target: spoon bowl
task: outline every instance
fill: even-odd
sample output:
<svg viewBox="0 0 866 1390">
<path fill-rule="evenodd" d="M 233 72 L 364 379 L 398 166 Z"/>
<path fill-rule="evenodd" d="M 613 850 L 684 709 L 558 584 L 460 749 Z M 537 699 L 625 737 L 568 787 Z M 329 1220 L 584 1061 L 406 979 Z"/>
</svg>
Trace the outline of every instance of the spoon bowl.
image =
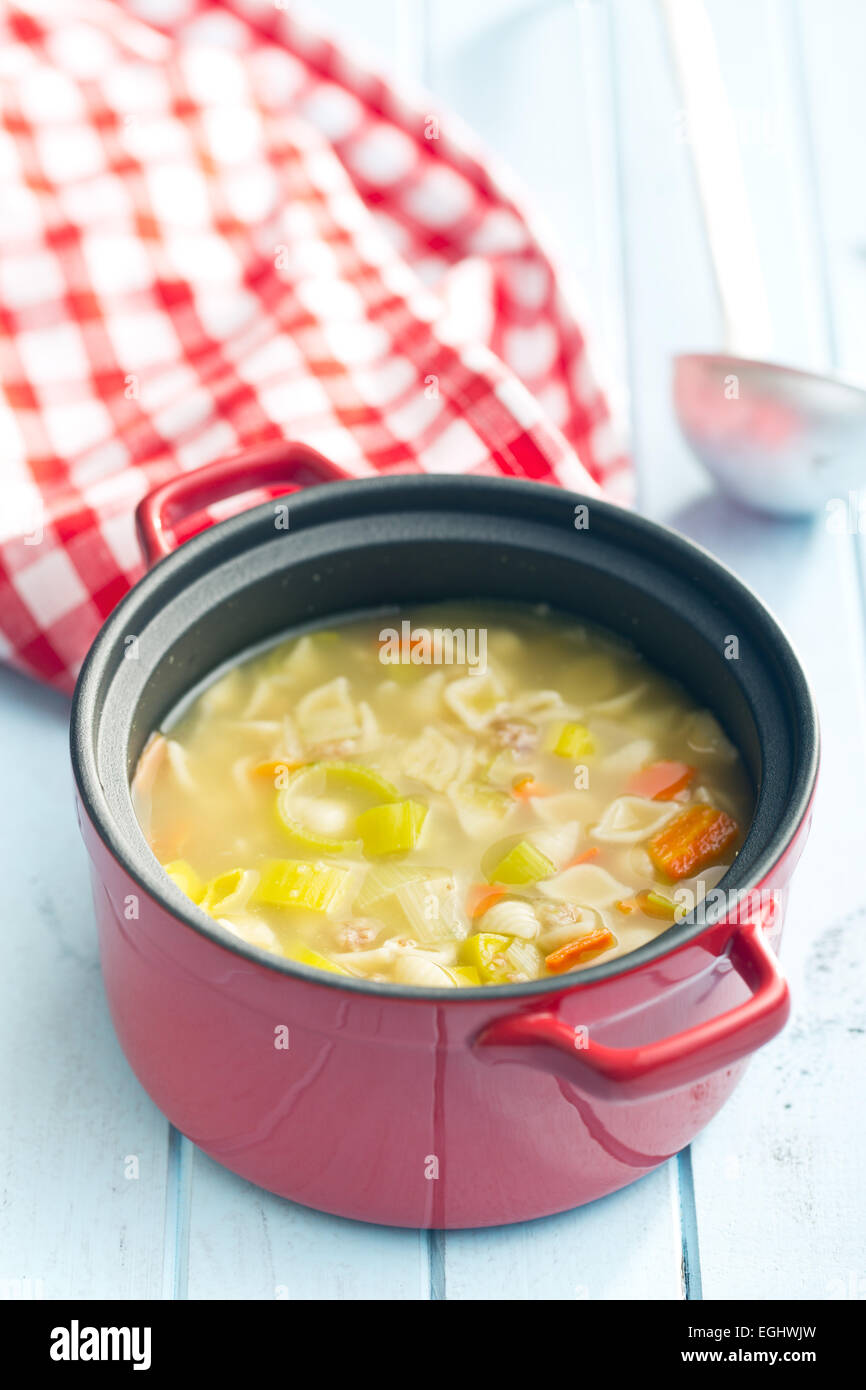
<svg viewBox="0 0 866 1390">
<path fill-rule="evenodd" d="M 843 497 L 866 482 L 866 391 L 843 381 L 807 371 L 723 353 L 687 353 L 674 358 L 673 382 L 674 404 L 680 427 L 693 450 L 726 491 L 753 508 L 779 515 L 800 516 L 816 512 L 829 498 Z"/>
</svg>

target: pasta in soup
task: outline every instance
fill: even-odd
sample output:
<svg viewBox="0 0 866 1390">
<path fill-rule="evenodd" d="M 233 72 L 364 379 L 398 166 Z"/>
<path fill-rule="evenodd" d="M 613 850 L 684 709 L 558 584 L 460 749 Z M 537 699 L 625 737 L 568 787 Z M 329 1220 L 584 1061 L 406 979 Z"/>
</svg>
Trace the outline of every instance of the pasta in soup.
<svg viewBox="0 0 866 1390">
<path fill-rule="evenodd" d="M 626 954 L 664 932 L 718 882 L 739 850 L 751 811 L 750 784 L 739 756 L 713 716 L 617 638 L 549 610 L 494 603 L 450 603 L 384 618 L 369 616 L 286 640 L 230 669 L 193 698 L 146 743 L 132 784 L 136 813 L 153 852 L 174 884 L 227 932 L 278 957 L 363 980 L 427 987 L 460 988 L 551 978 Z"/>
</svg>

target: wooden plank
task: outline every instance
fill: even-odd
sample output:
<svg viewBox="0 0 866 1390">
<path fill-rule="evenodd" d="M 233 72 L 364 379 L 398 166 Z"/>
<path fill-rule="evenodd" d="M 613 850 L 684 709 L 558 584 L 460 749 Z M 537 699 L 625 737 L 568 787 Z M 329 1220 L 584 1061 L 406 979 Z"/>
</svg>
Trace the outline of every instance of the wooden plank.
<svg viewBox="0 0 866 1390">
<path fill-rule="evenodd" d="M 863 1275 L 866 1215 L 858 1199 L 861 1146 L 866 1142 L 866 1036 L 862 990 L 866 912 L 861 853 L 866 842 L 863 648 L 851 542 L 817 527 L 768 523 L 731 511 L 692 517 L 691 533 L 714 547 L 767 600 L 791 632 L 813 683 L 823 721 L 823 763 L 811 837 L 794 880 L 782 954 L 794 1001 L 793 1019 L 783 1035 L 756 1056 L 729 1105 L 692 1147 L 704 1295 L 711 1298 L 829 1297 Z"/>
<path fill-rule="evenodd" d="M 405 1301 L 430 1297 L 429 1240 L 425 1232 L 378 1227 L 322 1214 L 275 1197 L 241 1180 L 195 1150 L 189 1257 L 189 1298 L 341 1300 L 376 1299 Z"/>
<path fill-rule="evenodd" d="M 616 67 L 604 7 L 594 5 L 550 6 L 501 4 L 493 0 L 467 6 L 455 0 L 440 0 L 433 13 L 431 71 L 435 93 L 474 127 L 489 146 L 507 159 L 552 227 L 566 266 L 577 277 L 587 302 L 591 339 L 623 384 L 626 379 L 623 267 L 619 218 L 621 192 L 614 147 L 617 123 L 612 117 Z M 682 1298 L 679 1166 L 675 1161 L 634 1186 L 584 1209 L 542 1221 L 494 1230 L 446 1233 L 435 1242 L 434 1297 L 457 1299 Z"/>
<path fill-rule="evenodd" d="M 0 832 L 6 864 L 2 958 L 3 1006 L 0 1010 L 0 1067 L 3 1101 L 0 1167 L 4 1192 L 0 1241 L 0 1297 L 157 1298 L 162 1295 L 164 1210 L 166 1190 L 167 1124 L 132 1077 L 111 1029 L 99 968 L 86 857 L 75 820 L 67 746 L 68 701 L 10 672 L 0 671 L 0 764 L 3 768 Z"/>
<path fill-rule="evenodd" d="M 820 252 L 809 166 L 809 118 L 802 100 L 796 29 L 790 21 L 793 6 L 769 0 L 706 0 L 733 122 L 773 329 L 769 356 L 776 360 L 819 371 L 825 368 L 828 348 L 825 295 L 821 276 L 816 274 Z M 835 32 L 836 22 L 826 27 Z"/>
<path fill-rule="evenodd" d="M 614 135 L 610 114 L 610 80 L 604 7 L 586 2 L 556 5 L 524 0 L 436 0 L 429 20 L 430 48 L 427 75 L 436 99 L 463 119 L 476 137 L 506 166 L 510 181 L 524 192 L 536 226 L 565 272 L 570 276 L 590 344 L 594 365 L 621 414 L 626 408 L 626 361 Z"/>
<path fill-rule="evenodd" d="M 613 0 L 608 8 L 617 151 L 624 233 L 622 246 L 629 336 L 632 448 L 640 476 L 640 510 L 659 516 L 676 500 L 681 503 L 707 492 L 707 478 L 679 436 L 671 399 L 671 365 L 675 352 L 712 347 L 720 341 L 721 328 L 687 147 L 679 135 L 680 97 L 674 82 L 664 33 L 656 5 L 634 6 L 626 0 Z"/>
<path fill-rule="evenodd" d="M 683 1296 L 679 1226 L 675 1216 L 679 1208 L 678 1164 L 674 1159 L 637 1183 L 576 1211 L 530 1223 L 487 1230 L 445 1233 L 444 1238 L 444 1297 L 457 1300 L 563 1300 L 678 1299 Z"/>
<path fill-rule="evenodd" d="M 851 1118 L 844 1146 L 838 1139 L 849 1092 L 862 1096 L 862 1037 L 856 1017 L 859 986 L 849 967 L 852 951 L 860 963 L 858 919 L 863 897 L 855 845 L 864 841 L 862 816 L 854 810 L 862 792 L 862 661 L 857 639 L 859 616 L 850 543 L 833 538 L 821 527 L 761 520 L 720 499 L 680 442 L 670 403 L 667 360 L 678 347 L 714 347 L 717 324 L 697 213 L 681 158 L 684 146 L 669 139 L 679 97 L 664 77 L 650 8 L 613 5 L 627 227 L 626 260 L 632 337 L 635 443 L 648 510 L 707 545 L 755 586 L 793 631 L 814 677 L 825 724 L 824 778 L 811 845 L 796 881 L 784 953 L 797 1004 L 793 1025 L 779 1042 L 758 1056 L 728 1108 L 693 1145 L 694 1233 L 704 1297 L 824 1296 L 862 1262 L 863 1221 L 852 1218 L 853 1164 L 864 1122 Z M 778 34 L 778 6 L 718 3 L 711 10 L 725 78 L 744 133 L 741 151 L 766 268 L 769 300 L 789 358 L 820 367 L 829 340 L 820 295 L 822 276 L 815 259 L 821 238 L 807 217 L 810 200 L 796 78 L 790 33 Z M 784 131 L 783 151 L 748 134 L 757 112 L 758 129 Z M 837 109 L 832 134 L 838 140 L 841 111 Z"/>
<path fill-rule="evenodd" d="M 866 87 L 863 82 L 862 62 L 866 47 L 866 7 L 858 0 L 834 0 L 831 13 L 819 0 L 801 0 L 789 8 L 797 39 L 800 107 L 808 112 L 810 139 L 810 207 L 821 257 L 814 277 L 827 289 L 827 327 L 832 358 L 838 368 L 853 375 L 860 384 L 866 384 L 866 185 L 859 174 L 866 121 Z"/>
</svg>

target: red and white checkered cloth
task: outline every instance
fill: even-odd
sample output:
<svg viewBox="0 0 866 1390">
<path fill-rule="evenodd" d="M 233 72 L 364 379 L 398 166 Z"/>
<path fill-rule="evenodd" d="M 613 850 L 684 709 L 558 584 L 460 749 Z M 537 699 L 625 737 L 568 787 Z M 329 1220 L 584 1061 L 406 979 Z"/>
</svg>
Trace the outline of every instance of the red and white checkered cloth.
<svg viewBox="0 0 866 1390">
<path fill-rule="evenodd" d="M 153 484 L 251 444 L 282 437 L 305 441 L 356 476 L 393 471 L 498 472 L 586 488 L 588 473 L 609 495 L 628 501 L 632 473 L 618 446 L 569 299 L 520 206 L 449 118 L 412 104 L 277 0 L 128 0 L 25 0 L 0 10 L 0 659 L 68 690 L 100 623 L 143 570 L 131 522 L 135 503 Z"/>
</svg>

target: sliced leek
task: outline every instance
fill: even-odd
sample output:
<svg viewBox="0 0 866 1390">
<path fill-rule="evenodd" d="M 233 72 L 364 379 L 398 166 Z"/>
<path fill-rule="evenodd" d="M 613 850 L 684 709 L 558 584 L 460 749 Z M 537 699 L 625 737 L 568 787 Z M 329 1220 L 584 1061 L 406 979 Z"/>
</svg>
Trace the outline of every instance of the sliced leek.
<svg viewBox="0 0 866 1390">
<path fill-rule="evenodd" d="M 299 908 L 325 914 L 339 903 L 352 877 L 351 869 L 341 866 L 297 860 L 275 860 L 264 866 L 255 896 L 259 902 L 283 908 Z"/>
<path fill-rule="evenodd" d="M 356 852 L 360 849 L 359 840 L 351 835 L 330 834 L 305 820 L 304 813 L 310 798 L 322 794 L 330 783 L 367 794 L 378 802 L 389 802 L 398 800 L 399 793 L 396 787 L 371 769 L 359 764 L 321 761 L 300 768 L 289 775 L 286 785 L 280 790 L 277 800 L 277 812 L 280 820 L 293 839 L 307 848 L 324 853 L 336 854 Z"/>
<path fill-rule="evenodd" d="M 522 885 L 540 881 L 548 878 L 556 872 L 555 864 L 527 839 L 518 842 L 495 866 L 488 876 L 490 881 L 515 885 Z"/>
<path fill-rule="evenodd" d="M 508 972 L 508 966 L 505 959 L 505 953 L 510 944 L 509 938 L 503 935 L 488 933 L 476 933 L 466 938 L 461 950 L 461 964 L 474 968 L 482 982 L 488 983 L 503 982 Z"/>
<path fill-rule="evenodd" d="M 427 807 L 422 803 L 409 799 L 401 801 L 393 801 L 370 808 L 359 815 L 355 823 L 355 828 L 363 843 L 365 853 L 374 856 L 408 852 L 415 847 L 427 814 Z"/>
</svg>

